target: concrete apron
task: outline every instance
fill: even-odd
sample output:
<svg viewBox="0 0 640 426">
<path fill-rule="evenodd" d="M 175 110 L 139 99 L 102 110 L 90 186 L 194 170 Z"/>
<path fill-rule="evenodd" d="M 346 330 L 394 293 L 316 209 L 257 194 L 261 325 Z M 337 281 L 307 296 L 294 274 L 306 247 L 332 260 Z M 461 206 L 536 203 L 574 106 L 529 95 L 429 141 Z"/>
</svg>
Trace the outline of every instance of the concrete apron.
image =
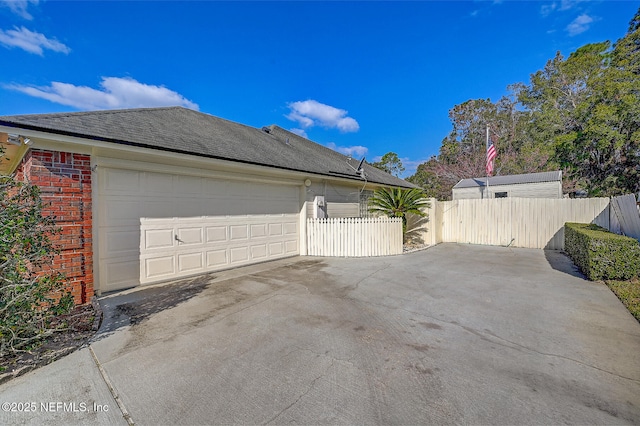
<svg viewBox="0 0 640 426">
<path fill-rule="evenodd" d="M 0 423 L 15 424 L 112 424 L 132 422 L 139 424 L 282 424 L 426 424 L 468 423 L 475 424 L 638 424 L 640 412 L 640 326 L 603 284 L 585 281 L 562 253 L 536 250 L 442 244 L 428 250 L 401 256 L 357 259 L 304 257 L 278 261 L 102 298 L 106 321 L 90 347 L 0 386 L 1 402 L 36 402 L 38 410 L 0 413 Z M 67 403 L 59 410 L 43 410 L 42 403 Z"/>
</svg>

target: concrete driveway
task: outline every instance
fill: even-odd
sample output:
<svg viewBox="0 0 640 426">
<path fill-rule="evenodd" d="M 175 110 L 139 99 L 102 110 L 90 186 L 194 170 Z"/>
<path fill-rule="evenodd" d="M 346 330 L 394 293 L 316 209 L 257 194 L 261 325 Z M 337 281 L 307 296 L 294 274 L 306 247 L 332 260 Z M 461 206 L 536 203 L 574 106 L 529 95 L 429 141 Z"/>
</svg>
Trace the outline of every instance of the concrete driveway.
<svg viewBox="0 0 640 426">
<path fill-rule="evenodd" d="M 70 356 L 0 386 L 0 402 L 36 402 L 37 408 L 28 412 L 0 412 L 0 423 L 72 423 L 205 424 L 634 424 L 640 423 L 640 326 L 605 285 L 584 280 L 562 253 L 537 250 L 443 244 L 427 250 L 396 257 L 354 259 L 301 257 L 234 270 L 173 284 L 102 298 L 108 320 L 94 343 Z"/>
</svg>

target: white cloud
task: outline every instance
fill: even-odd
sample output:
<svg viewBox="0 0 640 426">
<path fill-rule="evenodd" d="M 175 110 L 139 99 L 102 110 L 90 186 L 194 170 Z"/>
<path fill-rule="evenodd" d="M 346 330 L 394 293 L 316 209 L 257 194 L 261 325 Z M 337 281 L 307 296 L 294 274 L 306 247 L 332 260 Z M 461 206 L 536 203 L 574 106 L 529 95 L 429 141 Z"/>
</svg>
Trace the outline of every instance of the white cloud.
<svg viewBox="0 0 640 426">
<path fill-rule="evenodd" d="M 14 13 L 18 15 L 27 20 L 32 20 L 33 17 L 27 10 L 30 4 L 36 5 L 40 2 L 37 0 L 0 0 L 0 5 L 7 7 Z"/>
<path fill-rule="evenodd" d="M 566 27 L 566 31 L 568 32 L 570 36 L 574 36 L 582 33 L 588 30 L 590 25 L 594 20 L 593 18 L 585 14 L 582 14 L 575 19 Z"/>
<path fill-rule="evenodd" d="M 19 85 L 5 85 L 6 88 L 22 92 L 28 95 L 84 110 L 132 108 L 170 106 L 182 106 L 192 109 L 198 110 L 198 105 L 188 100 L 178 93 L 161 86 L 143 84 L 131 78 L 103 77 L 100 90 L 88 87 L 59 82 L 52 82 L 50 86 L 43 87 Z"/>
<path fill-rule="evenodd" d="M 365 156 L 368 151 L 368 148 L 361 146 L 355 145 L 357 146 L 351 146 L 347 147 L 339 146 L 332 142 L 330 142 L 325 145 L 329 148 L 340 153 L 356 158 L 360 157 Z"/>
<path fill-rule="evenodd" d="M 308 136 L 305 130 L 297 128 L 294 128 L 290 129 L 291 132 L 297 135 L 308 139 Z"/>
<path fill-rule="evenodd" d="M 550 4 L 543 4 L 541 7 L 541 13 L 543 17 L 547 17 L 548 16 L 557 9 L 558 5 L 556 2 L 554 2 Z"/>
<path fill-rule="evenodd" d="M 570 10 L 572 9 L 580 3 L 581 3 L 588 0 L 561 0 L 559 10 L 562 11 Z"/>
<path fill-rule="evenodd" d="M 287 105 L 291 111 L 286 117 L 290 120 L 297 122 L 303 129 L 309 128 L 315 126 L 320 126 L 328 128 L 336 128 L 344 133 L 349 132 L 355 132 L 359 130 L 359 125 L 355 119 L 347 116 L 348 111 L 340 109 L 312 100 L 292 102 Z"/>
<path fill-rule="evenodd" d="M 18 28 L 14 26 L 14 29 L 4 31 L 0 29 L 0 43 L 7 47 L 18 47 L 30 53 L 33 53 L 42 56 L 44 49 L 50 50 L 67 54 L 70 52 L 70 48 L 54 39 L 49 39 L 43 34 L 31 31 L 24 27 Z"/>
<path fill-rule="evenodd" d="M 547 17 L 552 13 L 558 11 L 560 12 L 572 10 L 577 8 L 579 4 L 588 0 L 561 0 L 560 2 L 556 1 L 551 2 L 547 4 L 542 5 L 540 10 L 543 17 Z"/>
<path fill-rule="evenodd" d="M 400 159 L 402 163 L 405 168 L 405 172 L 401 176 L 408 177 L 414 175 L 416 171 L 418 166 L 428 161 L 428 159 L 416 160 L 411 160 L 407 157 L 404 157 Z"/>
</svg>

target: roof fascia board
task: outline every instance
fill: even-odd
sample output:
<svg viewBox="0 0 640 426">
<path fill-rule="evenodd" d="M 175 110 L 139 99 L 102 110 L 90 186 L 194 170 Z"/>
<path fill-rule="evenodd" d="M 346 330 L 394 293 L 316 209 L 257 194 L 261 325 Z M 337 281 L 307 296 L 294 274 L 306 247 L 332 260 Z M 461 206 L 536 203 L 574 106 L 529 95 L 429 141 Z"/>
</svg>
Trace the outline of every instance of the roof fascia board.
<svg viewBox="0 0 640 426">
<path fill-rule="evenodd" d="M 9 175 L 13 174 L 20 164 L 25 155 L 29 149 L 29 145 L 23 144 L 19 147 L 15 147 L 18 149 L 6 149 L 4 156 L 0 161 L 0 175 Z"/>
</svg>

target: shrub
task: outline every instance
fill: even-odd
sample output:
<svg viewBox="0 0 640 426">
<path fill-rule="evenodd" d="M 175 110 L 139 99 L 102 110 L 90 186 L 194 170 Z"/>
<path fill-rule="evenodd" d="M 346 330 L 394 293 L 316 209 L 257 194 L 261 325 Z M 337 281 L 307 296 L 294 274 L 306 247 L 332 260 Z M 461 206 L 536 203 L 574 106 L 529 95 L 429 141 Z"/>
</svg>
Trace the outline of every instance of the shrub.
<svg viewBox="0 0 640 426">
<path fill-rule="evenodd" d="M 565 251 L 588 279 L 593 280 L 626 280 L 640 275 L 640 245 L 636 239 L 611 233 L 605 229 L 593 224 L 565 223 Z"/>
<path fill-rule="evenodd" d="M 634 317 L 640 322 L 640 282 L 637 278 L 632 280 L 624 281 L 606 281 L 607 286 L 611 289 Z"/>
<path fill-rule="evenodd" d="M 56 252 L 49 236 L 56 231 L 54 219 L 42 215 L 43 204 L 37 187 L 27 183 L 19 182 L 10 176 L 0 176 L 0 358 L 12 353 L 28 350 L 56 330 L 50 323 L 56 315 L 68 312 L 74 302 L 69 292 L 63 294 L 64 276 L 50 268 L 53 257 Z"/>
<path fill-rule="evenodd" d="M 406 239 L 407 225 L 407 214 L 411 213 L 423 218 L 427 215 L 421 210 L 424 208 L 429 208 L 430 204 L 424 195 L 423 191 L 419 188 L 404 189 L 398 188 L 380 188 L 375 190 L 373 195 L 369 200 L 369 212 L 382 214 L 388 217 L 401 217 L 403 224 L 403 239 Z"/>
</svg>

